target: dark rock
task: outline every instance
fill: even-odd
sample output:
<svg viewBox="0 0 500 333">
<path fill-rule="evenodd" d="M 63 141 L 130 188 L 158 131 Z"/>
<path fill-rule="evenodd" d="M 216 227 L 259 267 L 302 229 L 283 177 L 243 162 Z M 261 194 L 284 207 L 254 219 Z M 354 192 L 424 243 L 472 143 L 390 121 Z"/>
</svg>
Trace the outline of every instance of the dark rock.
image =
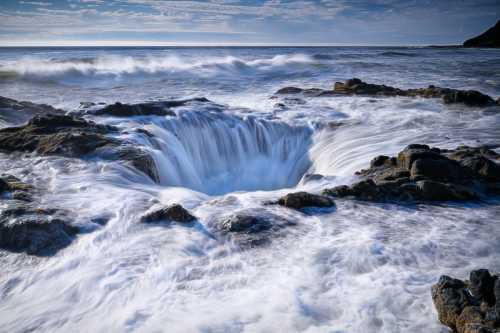
<svg viewBox="0 0 500 333">
<path fill-rule="evenodd" d="M 469 90 L 465 91 L 454 91 L 443 95 L 443 100 L 445 104 L 461 103 L 470 106 L 486 106 L 494 104 L 494 100 L 489 96 L 473 90 Z"/>
<path fill-rule="evenodd" d="M 277 204 L 290 208 L 297 209 L 308 207 L 332 207 L 336 205 L 333 200 L 327 196 L 317 195 L 305 192 L 296 192 L 294 193 L 290 193 L 280 198 L 277 202 Z"/>
<path fill-rule="evenodd" d="M 0 179 L 0 193 L 4 192 L 9 191 L 9 187 L 8 183 L 1 178 Z"/>
<path fill-rule="evenodd" d="M 455 161 L 444 158 L 434 159 L 436 158 L 425 158 L 421 159 L 416 159 L 412 165 L 410 171 L 410 175 L 412 179 L 418 179 L 425 178 L 437 180 L 444 180 L 448 179 L 452 180 L 457 179 L 464 178 L 468 177 L 467 172 Z"/>
<path fill-rule="evenodd" d="M 0 214 L 0 248 L 6 250 L 14 252 L 24 252 L 31 255 L 37 255 L 41 256 L 50 255 L 69 245 L 79 231 L 79 229 L 71 225 L 65 213 L 59 210 L 53 209 L 41 209 L 19 203 L 15 203 L 10 206 L 2 210 Z"/>
<path fill-rule="evenodd" d="M 471 291 L 472 295 L 479 299 L 479 300 L 484 301 L 491 306 L 495 304 L 495 297 L 493 292 L 495 281 L 496 279 L 491 275 L 487 269 L 478 269 L 480 270 L 471 271 L 469 281 L 469 290 Z"/>
<path fill-rule="evenodd" d="M 322 191 L 324 195 L 339 197 L 351 196 L 357 199 L 380 202 L 387 201 L 459 201 L 476 200 L 491 194 L 500 194 L 500 165 L 495 161 L 500 158 L 494 151 L 484 148 L 459 147 L 454 150 L 432 148 L 426 145 L 414 144 L 408 146 L 398 154 L 397 158 L 385 156 L 378 156 L 370 162 L 370 168 L 355 173 L 364 179 L 349 186 L 340 186 Z"/>
<path fill-rule="evenodd" d="M 91 110 L 88 112 L 95 115 L 107 115 L 117 117 L 147 116 L 175 116 L 175 113 L 170 108 L 180 107 L 190 103 L 197 102 L 201 103 L 210 102 L 207 98 L 197 98 L 182 100 L 159 101 L 135 104 L 123 104 L 119 102 L 107 106 L 101 109 Z"/>
<path fill-rule="evenodd" d="M 489 270 L 482 269 L 471 272 L 470 279 L 468 283 L 445 276 L 440 278 L 438 283 L 432 286 L 432 298 L 437 311 L 440 322 L 458 333 L 499 332 L 500 322 L 496 306 L 498 303 L 499 299 L 495 297 L 493 284 L 499 281 L 498 276 L 490 275 Z"/>
<path fill-rule="evenodd" d="M 151 212 L 147 213 L 141 217 L 141 223 L 149 223 L 158 222 L 162 220 L 168 220 L 172 221 L 185 223 L 194 221 L 196 218 L 188 212 L 185 208 L 178 204 L 174 204 L 169 206 L 158 209 Z"/>
<path fill-rule="evenodd" d="M 268 220 L 258 216 L 247 213 L 238 213 L 234 214 L 225 220 L 221 224 L 221 229 L 228 232 L 241 232 L 254 233 L 259 232 L 270 229 L 273 225 Z"/>
<path fill-rule="evenodd" d="M 373 84 L 364 82 L 356 77 L 345 81 L 344 83 L 336 81 L 332 90 L 313 89 L 303 89 L 296 87 L 288 87 L 280 89 L 276 94 L 295 94 L 302 93 L 305 95 L 313 97 L 328 96 L 345 96 L 354 95 L 377 96 L 397 96 L 431 98 L 442 98 L 445 104 L 460 103 L 469 106 L 488 106 L 498 104 L 489 96 L 473 90 L 461 90 L 438 87 L 431 85 L 426 88 L 410 89 L 406 90 L 380 84 Z"/>
<path fill-rule="evenodd" d="M 297 94 L 303 92 L 303 89 L 295 87 L 284 87 L 286 88 L 282 88 L 277 91 L 276 94 Z"/>
<path fill-rule="evenodd" d="M 463 47 L 494 47 L 496 48 L 500 47 L 500 19 L 496 24 L 496 25 L 486 31 L 482 34 L 476 37 L 470 39 L 464 42 Z"/>
<path fill-rule="evenodd" d="M 107 145 L 117 145 L 117 142 L 105 136 L 109 129 L 105 126 L 95 124 L 76 117 L 61 115 L 46 115 L 33 117 L 27 124 L 19 127 L 13 127 L 0 129 L 0 150 L 6 152 L 13 152 L 17 151 L 26 152 L 35 152 L 42 155 L 50 155 L 55 154 L 70 157 L 78 157 L 91 152 L 100 147 Z"/>
<path fill-rule="evenodd" d="M 157 183 L 160 181 L 158 172 L 155 161 L 151 155 L 137 147 L 125 146 L 125 147 L 118 149 L 117 158 L 121 160 L 125 161 L 131 164 L 131 166 L 142 172 L 148 176 Z"/>
</svg>

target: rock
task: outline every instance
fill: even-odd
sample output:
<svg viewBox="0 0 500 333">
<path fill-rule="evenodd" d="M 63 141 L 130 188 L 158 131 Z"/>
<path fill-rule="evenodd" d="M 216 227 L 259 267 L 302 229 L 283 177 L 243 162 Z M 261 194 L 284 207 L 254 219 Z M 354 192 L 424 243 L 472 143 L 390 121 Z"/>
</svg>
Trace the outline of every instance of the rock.
<svg viewBox="0 0 500 333">
<path fill-rule="evenodd" d="M 449 327 L 453 330 L 458 330 L 457 323 L 462 312 L 466 307 L 478 305 L 477 303 L 467 291 L 465 283 L 459 280 L 446 276 L 441 276 L 437 284 L 432 287 L 432 299 L 438 314 L 438 318 L 441 323 Z"/>
<path fill-rule="evenodd" d="M 270 243 L 277 238 L 287 235 L 289 231 L 285 231 L 287 227 L 296 225 L 297 224 L 282 217 L 262 209 L 255 210 L 251 209 L 246 209 L 234 213 L 221 219 L 216 221 L 215 230 L 216 233 L 221 233 L 222 236 L 227 237 L 234 243 L 243 248 L 248 247 L 262 246 Z"/>
<path fill-rule="evenodd" d="M 305 192 L 296 192 L 294 193 L 290 193 L 280 198 L 277 202 L 279 205 L 295 209 L 299 209 L 307 207 L 331 207 L 335 206 L 334 201 L 330 198 L 326 196 L 312 194 Z"/>
<path fill-rule="evenodd" d="M 91 112 L 96 115 L 108 115 L 116 117 L 146 116 L 152 115 L 161 116 L 175 116 L 175 113 L 165 108 L 159 104 L 147 103 L 136 104 L 130 105 L 117 102 L 117 103 L 107 106 L 101 109 Z"/>
<path fill-rule="evenodd" d="M 500 318 L 497 314 L 497 307 L 500 303 L 500 299 L 495 296 L 494 284 L 499 281 L 498 276 L 490 274 L 488 270 L 484 269 L 481 269 L 471 272 L 469 283 L 446 276 L 441 276 L 437 284 L 433 285 L 431 289 L 432 293 L 432 298 L 437 311 L 440 322 L 458 333 L 499 332 L 500 326 Z"/>
<path fill-rule="evenodd" d="M 464 42 L 463 45 L 465 47 L 492 47 L 496 48 L 500 47 L 500 19 L 496 24 L 496 25 L 489 29 L 485 32 L 478 36 L 470 39 Z"/>
<path fill-rule="evenodd" d="M 437 159 L 433 158 L 425 158 L 421 159 L 416 159 L 412 165 L 410 171 L 410 177 L 413 179 L 419 179 L 424 178 L 436 180 L 444 180 L 448 179 L 452 180 L 457 179 L 468 177 L 466 171 L 455 161 L 445 158 L 441 158 Z"/>
<path fill-rule="evenodd" d="M 461 103 L 470 106 L 480 106 L 478 107 L 486 106 L 494 104 L 494 100 L 490 96 L 486 95 L 474 90 L 468 90 L 466 91 L 454 91 L 443 95 L 442 97 L 445 104 Z"/>
<path fill-rule="evenodd" d="M 484 148 L 459 147 L 454 150 L 439 149 L 419 144 L 411 144 L 399 153 L 397 157 L 379 156 L 371 160 L 369 168 L 355 173 L 364 179 L 349 186 L 338 186 L 334 188 L 324 190 L 322 194 L 335 197 L 352 197 L 362 200 L 382 202 L 421 201 L 427 202 L 438 201 L 461 201 L 476 200 L 494 194 L 500 194 L 500 165 L 496 162 L 500 157 L 494 151 Z"/>
<path fill-rule="evenodd" d="M 270 229 L 272 225 L 268 220 L 258 216 L 250 214 L 247 212 L 243 213 L 238 213 L 234 214 L 225 220 L 221 224 L 221 229 L 230 232 L 241 232 L 254 233 L 259 232 Z"/>
<path fill-rule="evenodd" d="M 10 190 L 9 187 L 8 183 L 1 178 L 0 179 L 0 195 L 3 192 L 9 191 Z"/>
<path fill-rule="evenodd" d="M 303 91 L 303 89 L 295 87 L 285 87 L 280 89 L 275 93 L 278 94 L 295 94 L 302 93 Z"/>
<path fill-rule="evenodd" d="M 116 141 L 106 137 L 105 134 L 109 131 L 108 127 L 85 121 L 84 119 L 70 116 L 49 114 L 51 115 L 37 116 L 33 118 L 25 125 L 18 127 L 13 127 L 0 129 L 0 150 L 6 152 L 12 152 L 16 151 L 27 152 L 35 152 L 41 155 L 60 155 L 68 157 L 79 157 L 89 153 L 100 147 L 107 145 L 117 145 Z"/>
<path fill-rule="evenodd" d="M 483 107 L 485 106 L 496 105 L 498 101 L 495 101 L 489 96 L 473 90 L 461 90 L 438 87 L 431 85 L 426 88 L 408 89 L 407 90 L 380 84 L 373 84 L 364 82 L 358 78 L 348 79 L 344 83 L 336 81 L 332 90 L 313 89 L 303 89 L 296 87 L 286 87 L 277 91 L 276 94 L 295 94 L 302 93 L 305 95 L 313 97 L 328 96 L 348 96 L 353 95 L 376 96 L 384 96 L 388 97 L 393 96 L 417 97 L 428 98 L 442 98 L 445 104 L 460 103 L 469 106 L 478 106 Z"/>
<path fill-rule="evenodd" d="M 0 129 L 0 151 L 9 152 L 31 152 L 41 155 L 56 155 L 75 158 L 81 158 L 98 150 L 107 152 L 102 157 L 126 162 L 147 175 L 156 182 L 160 182 L 154 158 L 146 152 L 128 142 L 124 142 L 108 137 L 107 135 L 117 130 L 113 127 L 100 125 L 82 118 L 63 115 L 46 115 L 44 116 L 36 116 L 23 126 Z"/>
<path fill-rule="evenodd" d="M 0 248 L 6 250 L 14 252 L 24 252 L 28 254 L 42 256 L 51 255 L 70 244 L 79 231 L 79 229 L 71 225 L 66 214 L 60 210 L 54 209 L 42 209 L 15 202 L 0 212 Z"/>
<path fill-rule="evenodd" d="M 178 204 L 174 204 L 169 206 L 154 210 L 146 214 L 141 217 L 141 223 L 149 223 L 158 222 L 162 220 L 168 220 L 172 221 L 185 223 L 194 221 L 196 218 L 188 212 L 185 208 Z"/>
<path fill-rule="evenodd" d="M 24 201 L 29 202 L 33 200 L 33 195 L 35 194 L 34 188 L 30 185 L 23 182 L 19 179 L 11 175 L 0 175 L 0 194 L 3 192 L 11 192 L 10 198 L 16 200 Z"/>
<path fill-rule="evenodd" d="M 478 269 L 480 270 L 471 271 L 470 274 L 469 283 L 468 287 L 472 295 L 481 300 L 486 302 L 487 304 L 491 306 L 495 304 L 494 286 L 496 278 L 492 277 L 487 269 Z"/>
</svg>

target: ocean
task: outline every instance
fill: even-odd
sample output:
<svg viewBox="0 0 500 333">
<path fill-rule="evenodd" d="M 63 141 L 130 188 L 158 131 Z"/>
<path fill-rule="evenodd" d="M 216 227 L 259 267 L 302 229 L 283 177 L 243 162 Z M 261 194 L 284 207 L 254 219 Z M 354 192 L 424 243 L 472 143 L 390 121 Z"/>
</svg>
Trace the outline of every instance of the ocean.
<svg viewBox="0 0 500 333">
<path fill-rule="evenodd" d="M 83 103 L 133 103 L 207 97 L 208 103 L 195 102 L 174 108 L 175 116 L 143 116 L 137 117 L 85 116 L 97 123 L 116 126 L 120 131 L 115 137 L 132 143 L 152 155 L 158 169 L 159 183 L 132 168 L 98 158 L 77 159 L 23 155 L 15 159 L 0 152 L 0 173 L 9 173 L 44 190 L 43 203 L 73 212 L 74 223 L 89 230 L 55 256 L 36 258 L 0 251 L 0 332 L 10 332 L 205 332 L 447 332 L 438 322 L 429 290 L 441 274 L 466 277 L 470 270 L 484 267 L 500 272 L 500 204 L 494 203 L 393 204 L 338 199 L 335 209 L 292 210 L 267 204 L 290 191 L 313 191 L 357 181 L 356 171 L 367 167 L 376 155 L 393 156 L 411 142 L 452 149 L 459 145 L 500 147 L 500 114 L 497 106 L 480 108 L 444 104 L 440 99 L 360 96 L 313 97 L 277 96 L 274 92 L 286 86 L 331 89 L 335 82 L 353 78 L 408 89 L 432 85 L 460 89 L 474 89 L 498 99 L 500 95 L 500 50 L 433 47 L 173 47 L 53 48 L 0 48 L 0 95 L 12 99 L 48 104 L 71 113 L 83 110 Z M 213 231 L 218 222 L 238 212 L 266 214 L 287 222 L 261 246 L 245 246 Z M 180 203 L 198 218 L 193 225 L 170 224 L 145 225 L 137 222 L 152 205 Z M 137 130 L 144 129 L 156 139 L 154 143 Z M 94 221 L 105 216 L 109 222 L 99 227 Z M 10 126 L 0 120 L 0 127 Z"/>
</svg>

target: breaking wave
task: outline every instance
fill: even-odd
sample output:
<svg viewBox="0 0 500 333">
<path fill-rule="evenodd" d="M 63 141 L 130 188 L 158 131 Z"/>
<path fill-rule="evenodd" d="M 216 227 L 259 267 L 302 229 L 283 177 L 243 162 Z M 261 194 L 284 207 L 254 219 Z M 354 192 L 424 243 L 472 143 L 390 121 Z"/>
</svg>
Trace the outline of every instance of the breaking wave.
<svg viewBox="0 0 500 333">
<path fill-rule="evenodd" d="M 51 78 L 71 75 L 80 77 L 85 76 L 108 76 L 165 74 L 174 73 L 190 73 L 202 76 L 213 76 L 226 73 L 233 74 L 253 74 L 257 72 L 288 71 L 298 69 L 312 65 L 318 60 L 313 57 L 302 54 L 294 54 L 290 55 L 277 55 L 269 58 L 245 59 L 233 56 L 198 58 L 183 58 L 179 56 L 155 56 L 143 57 L 111 55 L 64 59 L 43 59 L 32 57 L 26 57 L 13 61 L 7 61 L 0 65 L 0 78 L 16 76 L 42 78 L 46 77 Z"/>
</svg>

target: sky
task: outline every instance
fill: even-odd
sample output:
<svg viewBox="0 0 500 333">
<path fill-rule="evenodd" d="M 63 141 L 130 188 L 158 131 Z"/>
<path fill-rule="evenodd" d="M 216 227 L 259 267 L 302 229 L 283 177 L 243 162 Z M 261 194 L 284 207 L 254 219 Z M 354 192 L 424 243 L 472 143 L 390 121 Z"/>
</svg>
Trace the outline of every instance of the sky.
<svg viewBox="0 0 500 333">
<path fill-rule="evenodd" d="M 425 45 L 460 44 L 466 39 L 485 31 L 500 19 L 500 0 L 411 0 L 203 0 L 33 0 L 0 0 L 0 46 L 34 45 L 254 45 Z"/>
</svg>

